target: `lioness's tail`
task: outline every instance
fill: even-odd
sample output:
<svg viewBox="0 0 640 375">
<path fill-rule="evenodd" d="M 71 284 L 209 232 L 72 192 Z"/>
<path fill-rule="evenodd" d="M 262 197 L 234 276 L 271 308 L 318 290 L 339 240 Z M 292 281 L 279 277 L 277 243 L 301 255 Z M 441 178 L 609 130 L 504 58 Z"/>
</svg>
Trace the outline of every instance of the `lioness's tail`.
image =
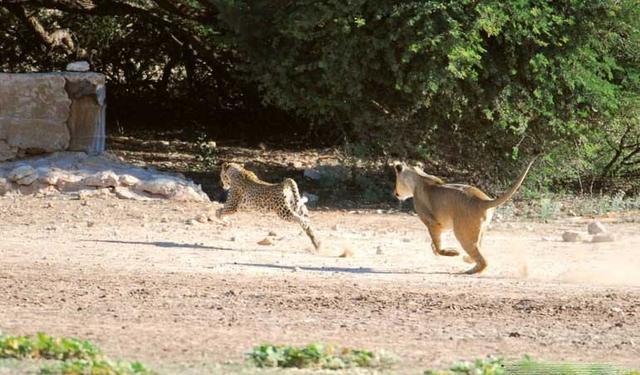
<svg viewBox="0 0 640 375">
<path fill-rule="evenodd" d="M 503 204 L 513 196 L 519 188 L 523 182 L 528 172 L 535 161 L 537 160 L 538 156 L 535 156 L 528 165 L 508 191 L 501 196 L 493 200 L 481 201 L 485 209 L 496 207 Z"/>
</svg>

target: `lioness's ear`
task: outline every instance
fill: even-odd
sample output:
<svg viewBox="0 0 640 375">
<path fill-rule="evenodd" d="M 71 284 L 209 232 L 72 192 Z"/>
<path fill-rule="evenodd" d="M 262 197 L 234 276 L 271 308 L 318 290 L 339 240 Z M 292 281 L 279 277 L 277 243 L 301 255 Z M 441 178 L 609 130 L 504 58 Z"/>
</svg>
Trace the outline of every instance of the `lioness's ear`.
<svg viewBox="0 0 640 375">
<path fill-rule="evenodd" d="M 401 173 L 403 169 L 403 165 L 400 163 L 396 163 L 394 166 L 394 168 L 397 173 Z"/>
</svg>

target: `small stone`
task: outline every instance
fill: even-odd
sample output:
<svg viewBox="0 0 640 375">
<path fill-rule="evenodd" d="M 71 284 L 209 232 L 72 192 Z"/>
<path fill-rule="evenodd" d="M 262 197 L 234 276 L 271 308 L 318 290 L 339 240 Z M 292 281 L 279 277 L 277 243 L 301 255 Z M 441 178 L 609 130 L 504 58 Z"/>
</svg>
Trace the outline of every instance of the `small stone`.
<svg viewBox="0 0 640 375">
<path fill-rule="evenodd" d="M 344 249 L 341 255 L 338 256 L 341 258 L 353 257 L 354 254 L 353 251 L 347 248 L 348 249 Z"/>
<path fill-rule="evenodd" d="M 601 233 L 594 235 L 591 240 L 591 242 L 597 243 L 608 242 L 614 242 L 615 238 L 613 234 L 609 233 Z"/>
<path fill-rule="evenodd" d="M 312 180 L 318 180 L 321 178 L 321 174 L 318 170 L 314 169 L 305 169 L 303 173 L 303 176 Z"/>
<path fill-rule="evenodd" d="M 77 61 L 69 63 L 68 63 L 66 67 L 66 71 L 81 72 L 86 72 L 90 70 L 90 66 L 88 62 L 86 61 Z"/>
<path fill-rule="evenodd" d="M 195 220 L 201 223 L 207 223 L 208 221 L 208 217 L 204 214 L 198 214 L 200 215 L 196 216 Z"/>
<path fill-rule="evenodd" d="M 576 242 L 580 241 L 581 237 L 580 233 L 575 231 L 566 231 L 562 234 L 562 238 L 564 242 Z"/>
<path fill-rule="evenodd" d="M 591 222 L 587 225 L 588 233 L 593 235 L 603 233 L 607 232 L 604 226 L 600 221 L 596 220 Z"/>
<path fill-rule="evenodd" d="M 269 246 L 274 244 L 273 243 L 271 239 L 267 237 L 265 237 L 265 238 L 258 242 L 257 244 L 265 246 Z"/>
</svg>

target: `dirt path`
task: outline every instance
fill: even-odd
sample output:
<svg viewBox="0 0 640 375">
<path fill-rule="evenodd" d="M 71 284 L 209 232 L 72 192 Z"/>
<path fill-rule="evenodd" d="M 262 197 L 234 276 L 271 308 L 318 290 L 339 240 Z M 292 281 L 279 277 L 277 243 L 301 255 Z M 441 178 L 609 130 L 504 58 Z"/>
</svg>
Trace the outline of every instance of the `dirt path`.
<svg viewBox="0 0 640 375">
<path fill-rule="evenodd" d="M 203 213 L 213 215 L 217 205 L 99 200 L 82 201 L 57 199 L 1 198 L 0 207 L 0 331 L 27 335 L 41 330 L 54 335 L 68 335 L 95 340 L 111 357 L 141 360 L 160 370 L 182 366 L 196 373 L 205 371 L 205 364 L 243 361 L 243 352 L 264 341 L 297 344 L 319 341 L 391 351 L 402 357 L 402 372 L 447 365 L 452 361 L 496 354 L 517 358 L 526 353 L 548 360 L 601 361 L 640 368 L 640 224 L 606 224 L 617 237 L 616 243 L 561 243 L 558 238 L 563 229 L 585 229 L 584 221 L 543 224 L 523 222 L 495 223 L 485 238 L 485 254 L 490 266 L 485 274 L 470 277 L 451 274 L 469 268 L 460 258 L 436 258 L 430 250 L 426 232 L 416 217 L 402 213 L 313 212 L 313 220 L 326 248 L 321 255 L 310 254 L 310 243 L 298 228 L 270 217 L 236 216 L 227 228 L 215 222 L 186 224 L 187 220 Z M 274 246 L 256 245 L 271 231 L 276 231 Z M 337 258 L 347 248 L 354 252 L 354 257 Z M 445 245 L 458 246 L 451 236 L 445 238 Z"/>
</svg>

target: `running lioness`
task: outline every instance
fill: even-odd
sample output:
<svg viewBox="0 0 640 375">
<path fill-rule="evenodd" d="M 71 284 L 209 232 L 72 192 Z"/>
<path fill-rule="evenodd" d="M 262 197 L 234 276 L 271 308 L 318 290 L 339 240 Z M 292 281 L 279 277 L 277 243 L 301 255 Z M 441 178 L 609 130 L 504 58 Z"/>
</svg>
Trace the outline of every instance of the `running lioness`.
<svg viewBox="0 0 640 375">
<path fill-rule="evenodd" d="M 510 189 L 503 195 L 496 199 L 492 199 L 477 188 L 462 184 L 446 184 L 439 178 L 428 174 L 416 167 L 410 167 L 403 163 L 394 163 L 394 169 L 396 173 L 396 181 L 394 193 L 398 199 L 403 200 L 413 197 L 415 209 L 421 220 L 427 227 L 432 240 L 432 248 L 435 255 L 456 256 L 460 253 L 454 249 L 441 249 L 441 234 L 443 230 L 453 229 L 455 236 L 471 259 L 475 263 L 474 267 L 464 273 L 471 274 L 482 272 L 487 266 L 487 262 L 480 253 L 480 248 L 483 234 L 490 222 L 496 207 L 506 202 L 519 188 L 536 158 L 534 158 L 528 165 Z"/>
</svg>

